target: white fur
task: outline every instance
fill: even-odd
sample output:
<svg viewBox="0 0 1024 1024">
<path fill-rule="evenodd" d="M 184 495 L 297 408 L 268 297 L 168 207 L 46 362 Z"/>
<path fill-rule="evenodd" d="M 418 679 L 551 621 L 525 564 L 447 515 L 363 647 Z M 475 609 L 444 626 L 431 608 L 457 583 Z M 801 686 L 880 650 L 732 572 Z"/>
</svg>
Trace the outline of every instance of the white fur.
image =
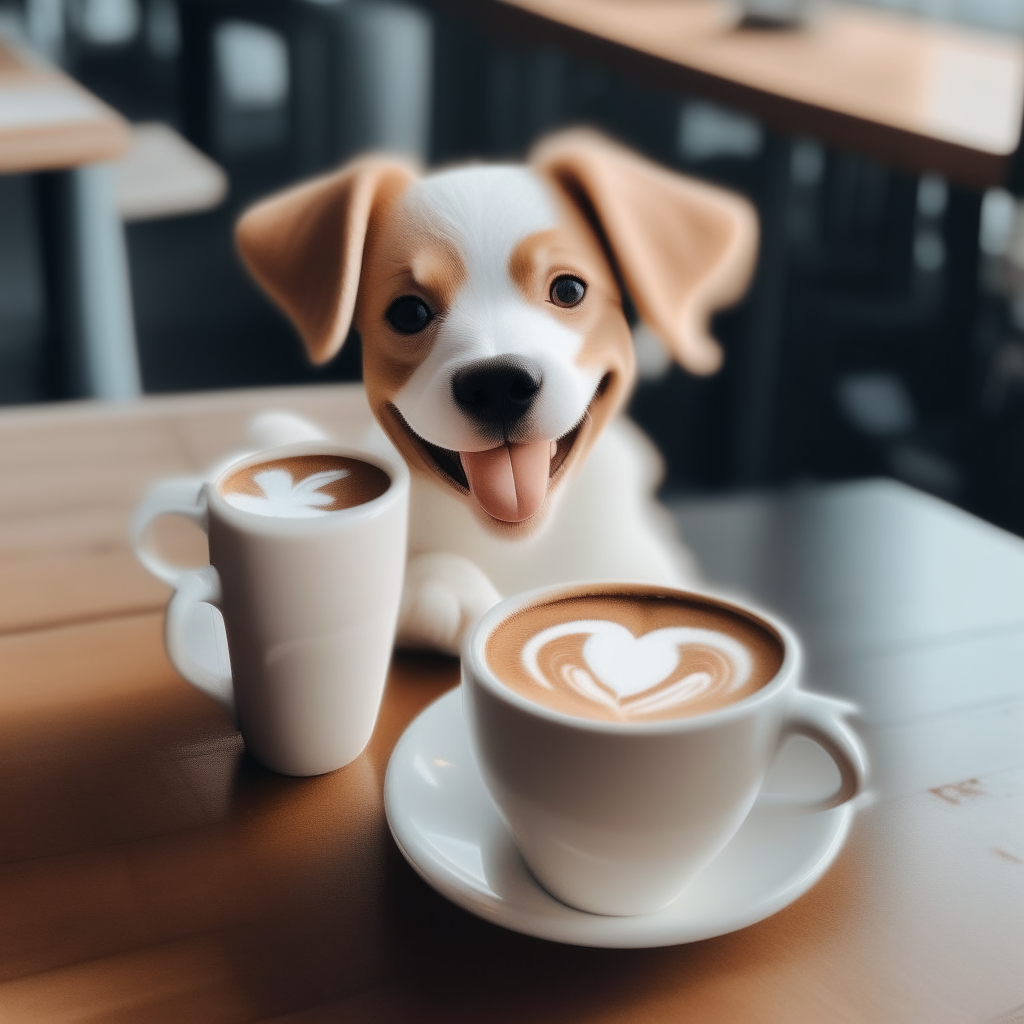
<svg viewBox="0 0 1024 1024">
<path fill-rule="evenodd" d="M 420 179 L 404 195 L 401 214 L 413 220 L 420 228 L 442 236 L 457 248 L 468 275 L 437 331 L 432 349 L 393 401 L 414 432 L 434 444 L 455 451 L 481 451 L 492 447 L 497 442 L 454 404 L 451 392 L 452 375 L 466 364 L 498 355 L 517 354 L 538 364 L 544 380 L 527 420 L 514 438 L 521 443 L 562 437 L 580 422 L 599 382 L 599 370 L 584 371 L 574 362 L 585 339 L 524 298 L 508 274 L 509 261 L 514 249 L 525 237 L 556 225 L 554 206 L 541 179 L 527 168 L 499 166 L 462 168 Z"/>
</svg>

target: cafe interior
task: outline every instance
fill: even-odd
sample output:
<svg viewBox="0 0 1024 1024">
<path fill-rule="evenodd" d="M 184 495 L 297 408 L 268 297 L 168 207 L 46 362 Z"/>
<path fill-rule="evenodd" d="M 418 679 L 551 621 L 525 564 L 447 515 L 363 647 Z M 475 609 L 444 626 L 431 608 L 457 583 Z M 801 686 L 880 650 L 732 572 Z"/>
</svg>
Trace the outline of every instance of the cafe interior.
<svg viewBox="0 0 1024 1024">
<path fill-rule="evenodd" d="M 1024 1022 L 1024 3 L 999 0 L 0 0 L 0 1018 L 7 1022 L 690 1022 Z M 840 701 L 861 760 L 855 797 L 812 813 L 743 812 L 740 830 L 672 904 L 651 914 L 597 914 L 553 896 L 471 753 L 462 721 L 475 610 L 444 643 L 399 640 L 363 751 L 336 770 L 271 770 L 237 713 L 239 656 L 218 597 L 202 596 L 214 652 L 235 665 L 234 698 L 215 699 L 174 659 L 169 601 L 185 591 L 143 551 L 141 513 L 170 564 L 205 567 L 215 511 L 151 503 L 176 480 L 211 481 L 238 455 L 319 437 L 360 449 L 371 422 L 362 381 L 372 333 L 343 322 L 329 358 L 312 361 L 309 328 L 235 236 L 238 220 L 260 200 L 376 152 L 424 170 L 529 162 L 557 132 L 585 127 L 655 176 L 724 195 L 756 225 L 741 286 L 704 308 L 721 365 L 695 365 L 664 340 L 597 193 L 571 192 L 618 281 L 637 372 L 620 410 L 647 436 L 628 449 L 657 520 L 685 547 L 692 587 L 785 623 L 787 652 L 802 651 L 801 687 Z M 832 732 L 783 726 L 764 790 L 850 789 Z M 516 560 L 546 562 L 534 585 L 614 577 L 581 539 L 579 563 L 521 548 Z M 423 547 L 414 460 L 409 550 L 445 558 L 444 546 Z M 509 600 L 533 586 L 503 586 L 482 555 L 484 592 Z M 677 268 L 653 240 L 649 256 L 671 280 Z M 481 488 L 476 468 L 461 477 L 460 500 Z M 410 553 L 401 616 L 419 568 Z"/>
</svg>

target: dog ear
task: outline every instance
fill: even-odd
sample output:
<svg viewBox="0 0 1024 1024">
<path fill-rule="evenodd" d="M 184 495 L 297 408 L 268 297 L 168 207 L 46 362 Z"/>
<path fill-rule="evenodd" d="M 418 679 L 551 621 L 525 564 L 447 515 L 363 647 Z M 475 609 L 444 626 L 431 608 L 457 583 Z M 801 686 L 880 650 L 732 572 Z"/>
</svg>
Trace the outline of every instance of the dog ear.
<svg viewBox="0 0 1024 1024">
<path fill-rule="evenodd" d="M 358 291 L 364 245 L 375 215 L 388 201 L 396 199 L 417 176 L 413 168 L 396 160 L 377 156 L 358 159 L 336 172 L 299 185 L 259 202 L 245 213 L 236 226 L 235 239 L 240 254 L 250 273 L 297 327 L 313 363 L 324 364 L 340 350 L 351 324 Z"/>
<path fill-rule="evenodd" d="M 535 167 L 552 178 L 597 225 L 642 319 L 663 341 L 676 359 L 691 372 L 708 375 L 720 368 L 722 351 L 709 332 L 708 319 L 713 311 L 740 298 L 749 282 L 757 252 L 758 224 L 754 208 L 738 195 L 667 170 L 592 131 L 577 130 L 557 134 L 542 141 L 530 156 Z"/>
</svg>

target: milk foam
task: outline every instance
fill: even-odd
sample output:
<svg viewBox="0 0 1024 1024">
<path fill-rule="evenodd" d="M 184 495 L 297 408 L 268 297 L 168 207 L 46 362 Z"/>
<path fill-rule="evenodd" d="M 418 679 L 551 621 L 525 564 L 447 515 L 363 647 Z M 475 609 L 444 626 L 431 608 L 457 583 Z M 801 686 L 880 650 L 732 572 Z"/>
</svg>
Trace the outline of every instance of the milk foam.
<svg viewBox="0 0 1024 1024">
<path fill-rule="evenodd" d="M 685 713 L 684 704 L 717 696 L 727 703 L 729 694 L 742 689 L 750 678 L 753 662 L 749 650 L 733 637 L 715 630 L 682 626 L 661 628 L 637 636 L 618 622 L 594 619 L 563 622 L 540 631 L 527 642 L 522 651 L 522 665 L 539 686 L 554 691 L 556 682 L 568 687 L 585 700 L 600 704 L 622 718 Z M 583 665 L 556 656 L 541 664 L 546 647 L 564 637 L 585 637 L 581 652 Z M 681 668 L 687 652 L 699 654 L 700 667 Z"/>
<path fill-rule="evenodd" d="M 219 491 L 228 504 L 245 512 L 275 518 L 309 518 L 320 517 L 372 501 L 384 493 L 390 484 L 390 478 L 382 469 L 368 462 L 352 457 L 322 453 L 323 454 L 287 456 L 229 471 L 219 485 Z"/>
<path fill-rule="evenodd" d="M 334 496 L 323 492 L 320 488 L 348 476 L 348 469 L 331 470 L 315 473 L 295 482 L 288 469 L 267 469 L 253 474 L 252 480 L 263 492 L 262 496 L 231 491 L 224 495 L 226 501 L 234 507 L 257 514 L 278 517 L 305 518 L 327 515 L 328 511 L 323 508 L 336 502 Z"/>
<path fill-rule="evenodd" d="M 621 723 L 662 721 L 705 714 L 744 700 L 774 679 L 783 662 L 784 646 L 774 630 L 755 616 L 712 597 L 641 584 L 592 584 L 579 584 L 553 596 L 522 606 L 494 627 L 485 644 L 487 662 L 502 684 L 529 701 L 570 716 Z"/>
</svg>

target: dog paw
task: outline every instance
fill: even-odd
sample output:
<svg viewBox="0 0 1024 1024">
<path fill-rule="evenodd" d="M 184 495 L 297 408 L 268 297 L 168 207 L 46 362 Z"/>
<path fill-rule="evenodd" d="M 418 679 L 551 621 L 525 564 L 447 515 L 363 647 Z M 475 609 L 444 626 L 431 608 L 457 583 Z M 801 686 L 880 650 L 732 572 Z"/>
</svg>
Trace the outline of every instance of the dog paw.
<svg viewBox="0 0 1024 1024">
<path fill-rule="evenodd" d="M 464 637 L 482 615 L 499 600 L 500 596 L 488 578 L 474 563 L 463 557 L 450 554 L 434 553 L 414 557 L 408 564 L 400 611 L 397 643 L 401 648 L 430 649 L 457 655 Z"/>
</svg>

